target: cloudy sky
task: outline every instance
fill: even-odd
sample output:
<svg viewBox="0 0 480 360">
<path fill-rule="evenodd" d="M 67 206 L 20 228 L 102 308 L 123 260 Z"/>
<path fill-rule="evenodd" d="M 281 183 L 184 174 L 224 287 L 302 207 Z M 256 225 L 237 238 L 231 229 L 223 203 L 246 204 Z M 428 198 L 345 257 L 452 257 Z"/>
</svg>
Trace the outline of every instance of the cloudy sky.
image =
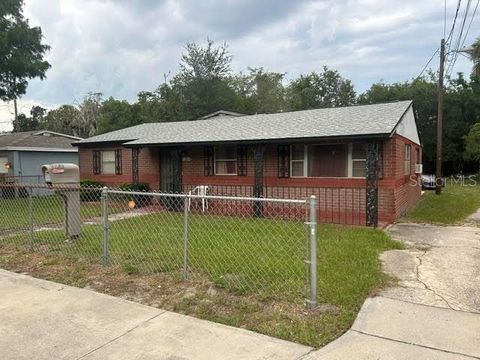
<svg viewBox="0 0 480 360">
<path fill-rule="evenodd" d="M 42 27 L 46 43 L 52 47 L 47 57 L 52 66 L 45 81 L 32 81 L 25 96 L 20 100 L 20 111 L 28 112 L 33 103 L 51 108 L 61 104 L 78 102 L 90 91 L 99 91 L 105 95 L 133 101 L 140 90 L 153 90 L 164 80 L 164 74 L 176 73 L 179 61 L 185 42 L 204 42 L 208 38 L 229 44 L 233 59 L 233 71 L 241 71 L 249 67 L 263 67 L 268 70 L 286 73 L 288 78 L 312 71 L 320 71 L 323 65 L 336 69 L 352 80 L 358 92 L 365 91 L 372 83 L 382 79 L 387 82 L 407 80 L 417 75 L 438 47 L 444 25 L 444 0 L 187 0 L 25 0 L 25 15 L 31 23 Z M 0 129 L 8 129 L 13 105 L 0 103 Z M 480 8 L 466 38 L 466 45 L 472 43 L 474 38 L 480 35 Z M 469 72 L 472 64 L 460 55 L 453 71 Z M 457 0 L 447 0 L 447 27 L 451 26 Z M 433 67 L 438 67 L 438 57 L 431 62 Z M 471 15 L 477 1 L 472 1 Z M 458 17 L 462 21 L 463 6 Z"/>
</svg>

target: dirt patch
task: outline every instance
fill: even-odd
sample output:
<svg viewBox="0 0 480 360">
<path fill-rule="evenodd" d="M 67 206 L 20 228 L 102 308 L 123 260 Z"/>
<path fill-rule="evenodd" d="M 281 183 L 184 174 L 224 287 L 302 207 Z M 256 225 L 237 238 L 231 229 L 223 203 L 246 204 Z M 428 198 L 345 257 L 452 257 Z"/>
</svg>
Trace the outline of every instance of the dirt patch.
<svg viewBox="0 0 480 360">
<path fill-rule="evenodd" d="M 0 247 L 0 268 L 74 286 L 85 288 L 147 305 L 251 330 L 277 337 L 317 347 L 322 346 L 340 335 L 346 330 L 345 315 L 339 307 L 329 304 L 321 304 L 314 310 L 308 310 L 303 303 L 295 303 L 262 299 L 255 295 L 240 295 L 217 286 L 209 281 L 196 279 L 186 281 L 167 273 L 150 274 L 128 273 L 121 267 L 116 266 L 104 267 L 82 259 L 57 256 L 50 256 L 22 251 L 14 247 Z"/>
</svg>

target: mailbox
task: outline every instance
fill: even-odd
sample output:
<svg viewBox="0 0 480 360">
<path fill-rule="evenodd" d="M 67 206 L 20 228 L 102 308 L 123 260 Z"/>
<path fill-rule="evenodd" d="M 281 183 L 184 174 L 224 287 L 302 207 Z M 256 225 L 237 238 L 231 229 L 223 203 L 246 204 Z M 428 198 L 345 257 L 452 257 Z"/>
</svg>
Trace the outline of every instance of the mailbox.
<svg viewBox="0 0 480 360">
<path fill-rule="evenodd" d="M 50 185 L 61 184 L 74 184 L 79 185 L 80 181 L 80 177 L 79 168 L 77 165 L 69 163 L 63 163 L 59 164 L 48 164 L 42 166 L 42 170 L 46 183 Z"/>
<path fill-rule="evenodd" d="M 82 219 L 81 221 L 80 190 L 80 177 L 79 168 L 77 165 L 69 163 L 61 163 L 59 164 L 47 164 L 42 166 L 42 170 L 44 177 L 45 183 L 49 185 L 64 201 L 65 222 L 65 228 L 67 235 L 71 238 L 77 238 L 80 234 Z"/>
</svg>

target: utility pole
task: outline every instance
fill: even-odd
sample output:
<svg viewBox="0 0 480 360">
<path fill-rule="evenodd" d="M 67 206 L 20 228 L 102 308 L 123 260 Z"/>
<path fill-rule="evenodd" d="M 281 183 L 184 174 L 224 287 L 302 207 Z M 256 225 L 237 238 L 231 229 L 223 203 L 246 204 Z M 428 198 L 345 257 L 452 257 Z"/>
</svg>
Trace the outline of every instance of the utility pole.
<svg viewBox="0 0 480 360">
<path fill-rule="evenodd" d="M 15 122 L 18 126 L 18 111 L 17 102 L 17 98 L 14 98 L 14 116 Z"/>
<path fill-rule="evenodd" d="M 437 126 L 437 136 L 436 159 L 436 182 L 435 193 L 440 196 L 442 189 L 442 149 L 443 127 L 443 108 L 444 86 L 444 74 L 445 52 L 445 41 L 442 37 L 441 41 L 440 52 L 440 66 L 439 73 L 438 96 L 438 103 Z"/>
</svg>

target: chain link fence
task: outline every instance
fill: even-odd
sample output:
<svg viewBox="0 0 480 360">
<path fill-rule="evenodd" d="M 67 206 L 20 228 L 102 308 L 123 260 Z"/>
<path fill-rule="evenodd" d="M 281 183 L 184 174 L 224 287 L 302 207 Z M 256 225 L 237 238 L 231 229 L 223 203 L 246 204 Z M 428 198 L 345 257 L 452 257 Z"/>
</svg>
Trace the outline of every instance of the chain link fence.
<svg viewBox="0 0 480 360">
<path fill-rule="evenodd" d="M 128 273 L 163 273 L 184 281 L 207 282 L 240 294 L 253 294 L 266 298 L 296 301 L 304 297 L 310 307 L 316 306 L 316 260 L 317 199 L 313 197 L 306 199 L 276 199 L 224 196 L 125 191 L 115 189 L 56 185 L 52 187 L 37 185 L 13 185 L 0 199 L 0 246 L 38 252 L 45 255 L 70 257 L 108 266 L 118 266 Z"/>
</svg>

